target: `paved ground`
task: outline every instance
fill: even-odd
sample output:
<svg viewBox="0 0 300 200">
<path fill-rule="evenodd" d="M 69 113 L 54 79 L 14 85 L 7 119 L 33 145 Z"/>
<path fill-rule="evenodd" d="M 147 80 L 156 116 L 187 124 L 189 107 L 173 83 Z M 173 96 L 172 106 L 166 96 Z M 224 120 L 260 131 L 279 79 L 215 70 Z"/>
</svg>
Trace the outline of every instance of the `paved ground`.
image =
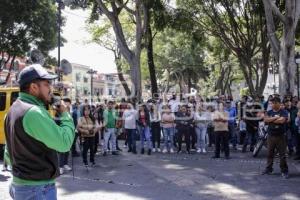
<svg viewBox="0 0 300 200">
<path fill-rule="evenodd" d="M 241 200 L 245 199 L 258 200 L 270 199 L 275 200 L 279 199 L 296 200 L 300 199 L 300 163 L 289 160 L 290 174 L 290 179 L 286 180 L 282 179 L 279 172 L 278 162 L 275 167 L 275 174 L 268 176 L 261 176 L 260 174 L 265 165 L 265 152 L 258 158 L 252 158 L 250 153 L 244 154 L 237 152 L 233 152 L 231 161 L 222 159 L 216 160 L 211 159 L 212 150 L 207 155 L 167 154 L 156 153 L 150 156 L 144 155 L 133 155 L 123 151 L 122 155 L 116 156 L 109 155 L 108 157 L 96 156 L 97 166 L 88 170 L 82 166 L 81 159 L 79 158 L 74 159 L 75 177 L 73 178 L 71 173 L 63 175 L 57 180 L 58 194 L 59 199 L 68 200 L 82 199 L 117 200 L 187 200 L 226 199 Z M 7 190 L 11 179 L 10 174 L 1 172 L 0 177 L 0 200 L 10 199 Z"/>
</svg>

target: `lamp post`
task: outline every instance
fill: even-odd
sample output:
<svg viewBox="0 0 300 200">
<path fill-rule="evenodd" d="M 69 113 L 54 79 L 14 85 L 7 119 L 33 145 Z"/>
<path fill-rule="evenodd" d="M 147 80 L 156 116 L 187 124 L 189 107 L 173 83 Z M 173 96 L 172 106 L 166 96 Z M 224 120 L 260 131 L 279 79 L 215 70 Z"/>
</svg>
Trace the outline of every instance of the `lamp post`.
<svg viewBox="0 0 300 200">
<path fill-rule="evenodd" d="M 300 56 L 299 52 L 297 52 L 295 58 L 295 62 L 297 66 L 297 74 L 296 72 L 297 78 L 297 96 L 299 100 L 299 91 L 300 93 L 299 88 L 299 70 Z"/>
<path fill-rule="evenodd" d="M 58 47 L 58 58 L 57 62 L 58 72 L 57 71 L 58 75 L 58 81 L 61 81 L 61 74 L 60 70 L 61 72 L 60 64 L 61 66 L 60 55 L 61 38 L 61 27 L 62 23 L 61 10 L 64 9 L 64 4 L 62 0 L 56 0 L 57 4 L 58 4 L 57 11 L 58 11 L 57 16 L 57 23 L 58 45 L 57 43 Z"/>
<path fill-rule="evenodd" d="M 91 75 L 91 90 L 90 88 L 91 92 L 90 90 L 91 99 L 91 103 L 93 103 L 93 75 L 97 73 L 97 71 L 92 69 L 88 70 L 87 73 Z"/>
</svg>

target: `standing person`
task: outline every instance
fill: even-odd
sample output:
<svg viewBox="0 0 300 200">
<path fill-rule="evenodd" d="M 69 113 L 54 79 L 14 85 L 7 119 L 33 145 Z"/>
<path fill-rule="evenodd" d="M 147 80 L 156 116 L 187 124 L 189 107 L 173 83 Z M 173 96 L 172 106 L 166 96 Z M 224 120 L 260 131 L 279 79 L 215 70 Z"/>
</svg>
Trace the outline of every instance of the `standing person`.
<svg viewBox="0 0 300 200">
<path fill-rule="evenodd" d="M 152 140 L 153 152 L 161 152 L 160 145 L 161 133 L 161 129 L 160 124 L 161 118 L 160 114 L 158 110 L 158 106 L 156 104 L 152 104 L 150 110 L 150 118 L 151 124 Z M 154 144 L 157 143 L 157 146 Z"/>
<path fill-rule="evenodd" d="M 231 106 L 233 105 L 232 104 L 230 100 L 227 100 L 226 103 L 226 111 L 228 112 L 229 116 L 228 124 L 229 134 L 230 139 L 234 150 L 237 150 L 237 140 L 236 123 L 236 116 L 237 118 L 236 108 Z"/>
<path fill-rule="evenodd" d="M 300 119 L 299 121 L 300 117 L 300 102 L 298 102 L 297 105 L 297 116 L 295 120 L 295 130 L 296 128 L 295 135 L 295 143 L 296 151 L 295 155 L 296 153 L 294 160 L 300 160 Z"/>
<path fill-rule="evenodd" d="M 74 124 L 72 118 L 68 112 L 64 102 L 60 101 L 59 111 L 61 114 L 61 122 L 60 126 L 56 124 L 45 107 L 50 103 L 51 97 L 51 81 L 58 76 L 49 74 L 40 64 L 35 64 L 26 67 L 19 73 L 18 80 L 20 87 L 19 97 L 12 105 L 5 119 L 4 131 L 6 136 L 7 148 L 12 167 L 12 172 L 13 176 L 12 183 L 10 187 L 10 194 L 13 199 L 18 200 L 40 199 L 53 200 L 57 200 L 57 191 L 55 185 L 55 178 L 59 177 L 59 172 L 57 152 L 69 152 L 74 139 Z"/>
<path fill-rule="evenodd" d="M 163 108 L 161 123 L 161 125 L 163 129 L 164 142 L 164 146 L 163 153 L 167 153 L 169 151 L 170 153 L 174 153 L 174 148 L 173 150 L 174 142 L 175 126 L 175 116 L 171 111 L 171 110 L 170 106 L 166 105 Z M 170 144 L 168 147 L 169 142 L 170 140 Z"/>
<path fill-rule="evenodd" d="M 257 112 L 259 108 L 258 105 L 252 103 L 254 102 L 250 101 L 246 104 L 244 115 L 242 119 L 245 121 L 246 125 L 246 137 L 244 141 L 243 146 L 242 152 L 244 153 L 247 151 L 247 147 L 249 144 L 250 142 L 250 151 L 253 152 L 257 137 L 259 124 L 260 118 L 257 117 Z"/>
<path fill-rule="evenodd" d="M 77 127 L 79 117 L 81 116 L 79 105 L 81 105 L 77 102 L 76 102 L 73 107 L 72 112 L 72 116 L 75 127 Z M 72 156 L 74 157 L 78 157 L 80 156 L 76 149 L 76 143 L 79 136 L 77 129 L 75 131 L 75 138 L 72 145 Z M 81 146 L 81 140 L 79 137 L 80 143 Z"/>
<path fill-rule="evenodd" d="M 60 174 L 62 174 L 66 171 L 71 171 L 72 169 L 68 164 L 69 152 L 65 152 L 63 153 L 58 153 L 59 155 L 59 162 Z M 55 121 L 59 126 L 61 123 L 61 117 L 62 113 L 58 111 L 60 110 L 58 109 L 55 116 Z M 67 98 L 63 99 L 63 100 L 67 108 L 67 112 L 70 113 L 71 99 Z"/>
<path fill-rule="evenodd" d="M 275 149 L 277 149 L 279 153 L 280 159 L 280 166 L 283 179 L 284 178 L 288 178 L 288 167 L 286 159 L 286 146 L 285 127 L 285 123 L 287 123 L 288 119 L 288 115 L 287 111 L 280 108 L 281 104 L 280 103 L 281 101 L 279 97 L 273 97 L 272 102 L 272 108 L 271 110 L 267 112 L 267 114 L 264 119 L 264 122 L 268 124 L 269 125 L 268 130 L 269 132 L 267 141 L 268 155 L 267 164 L 266 168 L 262 174 L 271 174 L 273 171 L 273 165 L 274 153 Z"/>
<path fill-rule="evenodd" d="M 203 103 L 201 103 L 198 108 L 194 115 L 195 131 L 197 135 L 197 147 L 198 145 L 197 153 L 206 153 L 206 140 L 208 123 L 210 120 L 210 114 L 205 109 Z"/>
<path fill-rule="evenodd" d="M 212 147 L 212 145 L 213 145 L 215 141 L 214 130 L 213 121 L 209 121 L 207 125 L 208 142 L 208 147 Z M 210 116 L 211 117 L 214 111 L 214 107 L 211 105 L 210 104 L 207 108 L 207 110 Z"/>
<path fill-rule="evenodd" d="M 98 151 L 98 146 L 100 146 L 101 142 L 101 138 L 102 130 L 104 129 L 103 126 L 101 126 L 103 123 L 103 113 L 104 109 L 102 105 L 97 105 L 96 110 L 94 112 L 94 118 L 98 123 L 101 127 L 101 129 L 95 133 L 95 144 L 94 149 L 95 155 Z"/>
<path fill-rule="evenodd" d="M 92 166 L 95 166 L 95 161 L 94 157 L 95 153 L 94 148 L 95 138 L 95 134 L 99 129 L 100 131 L 100 127 L 96 125 L 96 123 L 93 119 L 90 108 L 90 106 L 84 106 L 83 109 L 83 116 L 79 118 L 77 128 L 82 138 L 83 142 L 83 149 L 82 156 L 85 167 L 88 167 L 87 154 L 90 149 L 90 161 Z"/>
<path fill-rule="evenodd" d="M 103 156 L 106 156 L 107 154 L 107 149 L 109 144 L 109 140 L 111 139 L 112 153 L 112 155 L 118 155 L 117 151 L 116 150 L 116 125 L 117 115 L 116 110 L 112 107 L 114 107 L 114 102 L 109 100 L 107 108 L 103 113 L 103 126 L 105 130 L 104 133 L 104 139 L 103 152 Z"/>
<path fill-rule="evenodd" d="M 145 140 L 146 140 L 148 152 L 147 151 L 148 155 L 151 155 L 152 148 L 151 147 L 151 140 L 150 123 L 150 115 L 146 105 L 142 105 L 139 107 L 138 118 L 138 122 L 140 130 L 139 132 L 140 132 L 141 150 L 141 154 L 144 154 L 145 150 L 144 146 Z"/>
<path fill-rule="evenodd" d="M 133 152 L 131 153 L 136 154 L 137 153 L 136 148 L 136 128 L 137 130 L 136 122 L 138 118 L 138 116 L 137 111 L 136 111 L 131 103 L 129 103 L 127 104 L 127 108 L 124 112 L 123 115 L 122 119 L 123 118 L 124 123 L 123 125 L 125 129 L 125 131 L 128 137 L 128 152 Z"/>
<path fill-rule="evenodd" d="M 215 134 L 215 156 L 214 154 L 213 158 L 220 158 L 221 143 L 223 144 L 222 147 L 224 148 L 225 158 L 228 159 L 230 158 L 229 145 L 228 119 L 229 115 L 224 109 L 224 105 L 223 103 L 219 103 L 218 105 L 218 109 L 213 113 L 214 128 Z"/>
<path fill-rule="evenodd" d="M 187 107 L 186 105 L 182 105 L 179 112 L 177 113 L 176 120 L 176 127 L 178 130 L 178 139 L 177 137 L 178 143 L 178 149 L 177 153 L 181 153 L 182 147 L 182 143 L 183 137 L 185 138 L 186 148 L 188 154 L 190 154 L 190 124 L 192 124 L 192 118 L 188 115 L 187 111 Z"/>
</svg>

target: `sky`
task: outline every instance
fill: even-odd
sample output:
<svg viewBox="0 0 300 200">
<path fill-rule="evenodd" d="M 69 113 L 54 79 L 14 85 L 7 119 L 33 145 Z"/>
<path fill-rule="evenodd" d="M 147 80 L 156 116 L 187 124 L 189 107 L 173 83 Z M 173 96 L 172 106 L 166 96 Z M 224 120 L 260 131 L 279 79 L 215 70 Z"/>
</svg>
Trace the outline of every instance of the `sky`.
<svg viewBox="0 0 300 200">
<path fill-rule="evenodd" d="M 89 66 L 96 70 L 100 73 L 113 73 L 117 71 L 115 66 L 114 61 L 113 53 L 100 46 L 96 44 L 85 44 L 90 38 L 89 33 L 85 29 L 85 22 L 89 15 L 89 11 L 77 10 L 71 10 L 67 7 L 62 11 L 62 15 L 66 18 L 66 23 L 62 30 L 63 30 L 62 35 L 67 41 L 61 49 L 61 59 L 67 59 L 71 63 L 75 63 L 84 65 Z M 50 52 L 50 55 L 57 58 L 57 48 Z"/>
</svg>

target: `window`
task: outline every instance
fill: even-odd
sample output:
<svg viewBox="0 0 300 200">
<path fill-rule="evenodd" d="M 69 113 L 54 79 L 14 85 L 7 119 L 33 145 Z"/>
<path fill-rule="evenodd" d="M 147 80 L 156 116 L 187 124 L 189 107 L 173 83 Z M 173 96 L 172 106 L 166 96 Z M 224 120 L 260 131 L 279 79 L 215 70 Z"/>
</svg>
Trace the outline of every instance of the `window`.
<svg viewBox="0 0 300 200">
<path fill-rule="evenodd" d="M 84 83 L 87 83 L 88 82 L 88 78 L 86 77 L 84 77 Z"/>
<path fill-rule="evenodd" d="M 80 73 L 76 73 L 76 82 L 80 82 L 81 78 L 81 77 Z"/>
<path fill-rule="evenodd" d="M 113 95 L 113 93 L 112 89 L 109 89 L 109 94 L 107 95 Z"/>
<path fill-rule="evenodd" d="M 2 92 L 0 92 L 0 111 L 4 111 L 5 110 L 6 102 L 6 93 Z"/>
<path fill-rule="evenodd" d="M 12 105 L 13 104 L 16 99 L 17 101 L 18 96 L 19 98 L 19 93 L 17 92 L 12 92 L 11 94 L 10 105 Z"/>
</svg>

